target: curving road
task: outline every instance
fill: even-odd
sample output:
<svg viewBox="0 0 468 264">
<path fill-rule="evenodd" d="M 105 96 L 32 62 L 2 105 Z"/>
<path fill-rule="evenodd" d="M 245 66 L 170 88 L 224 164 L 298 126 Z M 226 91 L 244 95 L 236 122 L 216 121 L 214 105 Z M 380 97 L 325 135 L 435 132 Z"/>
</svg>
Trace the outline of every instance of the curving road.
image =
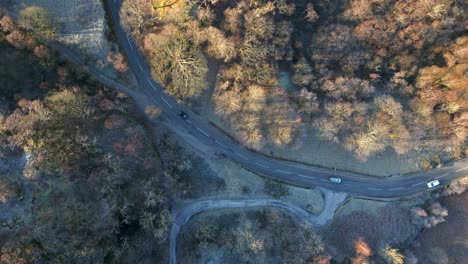
<svg viewBox="0 0 468 264">
<path fill-rule="evenodd" d="M 164 93 L 164 87 L 152 80 L 149 67 L 140 53 L 137 46 L 129 35 L 125 33 L 120 25 L 119 13 L 121 0 L 107 0 L 106 7 L 119 43 L 125 54 L 128 62 L 142 90 L 155 101 L 166 115 L 172 126 L 192 134 L 195 139 L 221 153 L 227 158 L 247 169 L 261 175 L 303 186 L 319 186 L 329 189 L 361 196 L 387 198 L 406 196 L 422 192 L 428 190 L 426 183 L 437 178 L 441 182 L 441 186 L 447 185 L 453 180 L 468 174 L 468 159 L 459 160 L 441 168 L 410 174 L 381 178 L 368 175 L 333 170 L 325 168 L 280 160 L 262 155 L 245 148 L 218 129 L 183 106 L 178 104 L 173 98 Z M 327 179 L 332 176 L 341 177 L 343 181 L 339 184 L 333 184 Z M 177 115 L 182 110 L 189 113 L 189 118 L 185 120 Z"/>
<path fill-rule="evenodd" d="M 169 260 L 169 264 L 177 264 L 176 258 L 177 238 L 181 228 L 188 221 L 195 215 L 204 211 L 231 208 L 247 208 L 272 207 L 282 209 L 287 211 L 301 221 L 314 226 L 322 226 L 332 219 L 335 211 L 338 207 L 347 197 L 347 195 L 343 193 L 336 193 L 326 192 L 324 211 L 320 215 L 315 215 L 293 204 L 284 201 L 272 199 L 259 199 L 237 200 L 208 200 L 195 202 L 186 206 L 177 212 L 171 230 L 169 240 L 170 245 Z"/>
</svg>

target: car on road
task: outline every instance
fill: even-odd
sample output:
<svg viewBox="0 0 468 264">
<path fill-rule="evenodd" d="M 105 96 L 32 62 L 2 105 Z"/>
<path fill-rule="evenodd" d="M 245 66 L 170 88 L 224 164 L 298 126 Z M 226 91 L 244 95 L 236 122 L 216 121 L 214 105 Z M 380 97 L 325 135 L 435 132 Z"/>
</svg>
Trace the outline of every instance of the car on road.
<svg viewBox="0 0 468 264">
<path fill-rule="evenodd" d="M 187 119 L 188 118 L 188 114 L 186 112 L 182 111 L 180 111 L 179 116 L 184 119 Z"/>
<path fill-rule="evenodd" d="M 427 183 L 427 185 L 428 188 L 433 188 L 441 184 L 440 183 L 438 180 L 434 180 Z"/>
<path fill-rule="evenodd" d="M 341 183 L 341 181 L 342 179 L 338 177 L 330 177 L 329 180 L 330 182 L 337 183 Z"/>
</svg>

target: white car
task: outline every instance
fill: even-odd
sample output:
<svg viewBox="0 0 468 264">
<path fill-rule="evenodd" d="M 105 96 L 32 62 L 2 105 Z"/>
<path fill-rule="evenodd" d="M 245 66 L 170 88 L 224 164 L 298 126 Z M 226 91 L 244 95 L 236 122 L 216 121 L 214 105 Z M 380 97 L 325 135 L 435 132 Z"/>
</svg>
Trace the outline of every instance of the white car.
<svg viewBox="0 0 468 264">
<path fill-rule="evenodd" d="M 427 183 L 427 185 L 428 188 L 433 188 L 441 184 L 440 183 L 438 180 L 434 180 Z"/>
<path fill-rule="evenodd" d="M 341 183 L 341 178 L 335 177 L 330 177 L 329 180 L 330 182 L 337 183 Z"/>
</svg>

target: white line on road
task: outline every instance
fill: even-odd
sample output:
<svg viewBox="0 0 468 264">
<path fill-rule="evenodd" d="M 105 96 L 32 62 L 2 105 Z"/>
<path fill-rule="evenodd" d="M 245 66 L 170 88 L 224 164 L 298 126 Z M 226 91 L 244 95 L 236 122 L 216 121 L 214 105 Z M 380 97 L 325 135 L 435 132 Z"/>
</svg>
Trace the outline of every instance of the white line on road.
<svg viewBox="0 0 468 264">
<path fill-rule="evenodd" d="M 276 170 L 276 171 L 287 174 L 291 174 L 293 173 L 281 170 Z"/>
<path fill-rule="evenodd" d="M 201 129 L 197 127 L 196 129 L 198 130 L 206 136 L 208 137 L 210 136 Z"/>
<path fill-rule="evenodd" d="M 269 168 L 269 167 L 260 163 L 255 162 L 256 164 L 260 166 L 265 168 Z"/>
<path fill-rule="evenodd" d="M 129 44 L 131 49 L 132 49 L 132 45 L 128 36 L 127 35 L 127 40 Z"/>
<path fill-rule="evenodd" d="M 149 78 L 147 76 L 146 78 L 148 82 L 155 91 L 157 92 L 158 90 L 153 84 Z"/>
<path fill-rule="evenodd" d="M 305 175 L 299 174 L 297 175 L 300 177 L 302 177 L 311 179 L 315 179 L 315 177 Z"/>
<path fill-rule="evenodd" d="M 164 97 L 161 97 L 164 102 L 172 109 L 173 109 L 173 106 L 168 103 Z"/>
<path fill-rule="evenodd" d="M 404 187 L 398 187 L 396 188 L 392 188 L 388 190 L 397 190 L 404 189 Z"/>
<path fill-rule="evenodd" d="M 457 172 L 461 171 L 467 169 L 468 169 L 468 167 L 463 167 L 465 168 L 462 168 L 458 170 L 455 171 Z"/>
<path fill-rule="evenodd" d="M 373 188 L 370 187 L 366 189 L 373 190 L 383 190 L 379 188 Z"/>
<path fill-rule="evenodd" d="M 141 65 L 140 64 L 139 62 L 138 65 L 142 72 L 143 71 L 144 73 L 144 71 Z"/>
<path fill-rule="evenodd" d="M 187 122 L 190 124 L 192 124 L 191 121 L 186 119 L 186 123 Z"/>
<path fill-rule="evenodd" d="M 244 156 L 236 152 L 234 152 L 235 154 L 247 160 L 249 159 Z"/>
<path fill-rule="evenodd" d="M 215 141 L 216 143 L 221 146 L 227 149 L 228 149 L 225 145 L 220 142 L 216 140 Z"/>
<path fill-rule="evenodd" d="M 424 182 L 420 182 L 412 185 L 410 186 L 415 186 L 420 185 L 426 183 Z"/>
<path fill-rule="evenodd" d="M 439 176 L 434 179 L 438 179 L 449 175 L 450 174 L 445 174 L 440 176 Z"/>
<path fill-rule="evenodd" d="M 319 171 L 323 173 L 329 174 L 332 175 L 333 175 L 337 172 L 331 172 L 324 169 L 313 168 L 302 165 L 298 165 L 291 163 L 283 162 L 279 161 L 275 161 L 277 164 L 284 165 L 292 166 L 298 168 L 304 169 L 316 172 Z"/>
<path fill-rule="evenodd" d="M 319 180 L 325 182 L 330 183 L 330 181 L 328 180 L 321 179 Z"/>
</svg>

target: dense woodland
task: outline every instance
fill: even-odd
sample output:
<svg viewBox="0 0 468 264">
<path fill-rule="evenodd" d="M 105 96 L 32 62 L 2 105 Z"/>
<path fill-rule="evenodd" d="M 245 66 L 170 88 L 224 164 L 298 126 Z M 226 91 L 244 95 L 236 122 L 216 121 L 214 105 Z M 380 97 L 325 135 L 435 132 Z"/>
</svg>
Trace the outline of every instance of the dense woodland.
<svg viewBox="0 0 468 264">
<path fill-rule="evenodd" d="M 166 236 L 171 223 L 172 211 L 167 188 L 177 190 L 170 181 L 173 166 L 162 169 L 159 156 L 155 150 L 145 128 L 137 117 L 135 108 L 127 97 L 92 81 L 75 67 L 61 60 L 56 53 L 34 37 L 9 17 L 5 16 L 0 18 L 0 150 L 0 264 L 36 263 L 141 263 L 141 259 L 164 258 Z M 24 162 L 13 162 L 24 158 Z"/>
<path fill-rule="evenodd" d="M 465 35 L 461 4 L 453 1 L 434 4 L 422 1 L 404 2 L 388 1 L 318 2 L 309 3 L 267 2 L 154 2 L 139 0 L 126 0 L 123 11 L 124 25 L 141 41 L 153 67 L 154 77 L 165 84 L 170 94 L 195 105 L 206 91 L 207 73 L 216 72 L 216 85 L 213 98 L 217 113 L 238 130 L 237 138 L 253 148 L 270 141 L 280 145 L 290 143 L 301 123 L 318 126 L 324 138 L 342 143 L 362 159 L 388 146 L 401 153 L 417 147 L 440 148 L 456 158 L 466 154 L 467 105 L 466 90 L 466 50 L 468 39 Z M 192 175 L 190 168 L 205 165 L 200 159 L 193 162 L 170 136 L 154 142 L 127 96 L 96 83 L 76 67 L 62 60 L 43 40 L 54 37 L 58 29 L 44 9 L 33 7 L 20 11 L 18 23 L 8 16 L 0 17 L 0 263 L 166 263 L 168 230 L 172 222 L 174 201 L 198 198 L 226 187 L 223 180 L 212 175 Z M 282 248 L 284 261 L 326 263 L 340 253 L 346 263 L 402 263 L 404 256 L 397 248 L 404 248 L 410 240 L 398 241 L 394 237 L 413 234 L 420 226 L 431 227 L 443 221 L 448 211 L 436 202 L 423 208 L 406 209 L 394 205 L 381 209 L 376 217 L 361 211 L 335 220 L 327 237 L 305 228 L 299 230 L 304 243 L 293 243 L 287 239 L 288 224 L 283 231 L 251 219 L 241 219 L 235 229 L 221 228 L 216 233 L 204 222 L 194 222 L 200 231 L 186 237 L 201 245 L 208 242 L 218 244 L 237 254 L 262 252 L 261 258 L 274 248 Z M 125 72 L 128 68 L 121 53 L 111 53 L 108 58 L 117 71 Z M 279 85 L 278 74 L 285 71 L 289 73 L 294 86 L 287 90 Z M 285 190 L 277 184 L 266 184 L 267 194 L 280 197 Z M 449 194 L 465 191 L 467 184 L 466 179 L 447 190 Z M 146 113 L 156 120 L 161 112 L 151 106 Z M 266 215 L 265 222 L 282 222 L 274 215 Z M 270 241 L 268 234 L 275 232 L 284 239 Z M 198 177 L 204 177 L 215 184 L 206 187 Z M 376 233 L 385 243 L 378 243 Z"/>
<path fill-rule="evenodd" d="M 400 155 L 412 150 L 430 150 L 440 154 L 443 159 L 457 159 L 467 155 L 468 111 L 467 75 L 468 37 L 465 32 L 467 23 L 463 1 L 449 0 L 351 0 L 347 1 L 255 0 L 228 1 L 224 0 L 189 1 L 141 0 L 133 1 L 125 0 L 121 12 L 124 28 L 138 38 L 152 68 L 154 77 L 166 86 L 168 92 L 189 104 L 204 103 L 203 97 L 209 92 L 208 78 L 213 75 L 217 76 L 214 91 L 210 94 L 216 113 L 231 127 L 235 137 L 249 147 L 260 149 L 266 142 L 284 146 L 294 141 L 299 127 L 304 125 L 316 128 L 324 139 L 339 143 L 362 160 L 387 148 L 391 148 Z M 282 74 L 287 76 L 291 83 L 285 88 L 279 79 Z"/>
</svg>

